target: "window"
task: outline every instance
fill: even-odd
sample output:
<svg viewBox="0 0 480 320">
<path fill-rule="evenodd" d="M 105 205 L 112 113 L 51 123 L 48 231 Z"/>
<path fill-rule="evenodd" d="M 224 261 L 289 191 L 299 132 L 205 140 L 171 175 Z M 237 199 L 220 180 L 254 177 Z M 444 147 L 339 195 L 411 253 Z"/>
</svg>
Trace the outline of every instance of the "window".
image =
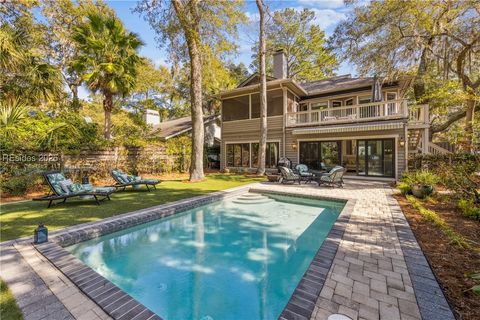
<svg viewBox="0 0 480 320">
<path fill-rule="evenodd" d="M 318 141 L 304 142 L 300 142 L 299 163 L 306 164 L 310 168 L 316 170 L 329 170 L 335 166 L 340 164 L 341 146 L 341 141 Z"/>
<path fill-rule="evenodd" d="M 332 107 L 338 107 L 342 106 L 342 101 L 332 101 Z"/>
<path fill-rule="evenodd" d="M 233 98 L 225 99 L 222 102 L 222 120 L 225 121 L 240 120 L 249 118 L 249 95 L 242 96 Z"/>
<path fill-rule="evenodd" d="M 308 104 L 306 103 L 301 103 L 299 106 L 298 111 L 300 112 L 304 111 L 308 111 Z"/>
<path fill-rule="evenodd" d="M 358 97 L 359 104 L 370 103 L 371 101 L 371 96 L 362 96 Z"/>
<path fill-rule="evenodd" d="M 316 102 L 311 104 L 311 110 L 319 110 L 328 108 L 328 101 L 322 101 L 320 102 Z"/>
<path fill-rule="evenodd" d="M 267 142 L 266 147 L 266 168 L 276 168 L 279 158 L 279 143 L 277 142 Z M 257 143 L 252 143 L 252 167 L 256 167 L 258 162 L 258 154 L 259 144 Z"/>
<path fill-rule="evenodd" d="M 244 143 L 242 144 L 227 144 L 226 148 L 227 164 L 226 162 L 227 167 L 250 167 L 250 147 L 249 143 Z"/>
<path fill-rule="evenodd" d="M 345 100 L 345 106 L 350 106 L 354 105 L 354 101 L 353 103 L 354 99 L 352 98 Z"/>
</svg>

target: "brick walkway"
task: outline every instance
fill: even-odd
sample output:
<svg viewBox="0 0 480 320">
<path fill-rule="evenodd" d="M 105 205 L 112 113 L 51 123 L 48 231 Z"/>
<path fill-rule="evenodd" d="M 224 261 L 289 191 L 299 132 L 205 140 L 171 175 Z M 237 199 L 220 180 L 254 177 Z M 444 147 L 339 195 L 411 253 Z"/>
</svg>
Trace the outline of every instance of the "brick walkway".
<svg viewBox="0 0 480 320">
<path fill-rule="evenodd" d="M 392 196 L 392 190 L 385 183 L 359 182 L 349 182 L 343 189 L 318 188 L 312 185 L 290 185 L 286 186 L 276 185 L 262 186 L 271 190 L 285 191 L 288 187 L 289 192 L 295 193 L 354 199 L 357 201 L 322 290 L 318 299 L 311 319 L 318 320 L 327 319 L 331 314 L 340 313 L 354 319 L 384 319 L 388 320 L 433 319 L 455 319 L 452 314 L 435 279 L 430 290 L 434 291 L 433 297 L 427 297 L 429 301 L 418 301 L 414 290 L 423 289 L 418 286 L 414 289 L 400 240 L 397 234 L 396 224 L 400 224 L 410 231 L 409 245 L 417 248 L 416 255 L 423 258 L 423 266 L 429 268 L 422 271 L 420 278 L 432 281 L 433 275 L 416 242 L 406 221 Z"/>
</svg>

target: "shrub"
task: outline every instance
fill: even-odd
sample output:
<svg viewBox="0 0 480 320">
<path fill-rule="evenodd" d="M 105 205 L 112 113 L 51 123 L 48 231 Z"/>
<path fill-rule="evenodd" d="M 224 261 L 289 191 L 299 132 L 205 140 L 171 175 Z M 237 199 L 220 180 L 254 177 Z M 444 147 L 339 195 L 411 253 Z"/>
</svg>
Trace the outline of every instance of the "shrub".
<svg viewBox="0 0 480 320">
<path fill-rule="evenodd" d="M 400 189 L 401 194 L 405 196 L 411 194 L 411 186 L 409 184 L 405 182 L 401 182 L 398 186 L 399 191 Z"/>
<path fill-rule="evenodd" d="M 32 175 L 24 175 L 12 176 L 3 180 L 1 186 L 2 191 L 14 196 L 18 196 L 26 194 L 28 190 L 34 186 L 38 183 L 38 179 L 32 179 Z"/>
<path fill-rule="evenodd" d="M 438 176 L 431 172 L 427 170 L 419 170 L 417 171 L 409 172 L 404 174 L 404 176 L 402 180 L 411 187 L 416 186 L 433 186 L 437 184 L 440 180 Z"/>
<path fill-rule="evenodd" d="M 464 199 L 460 199 L 458 202 L 458 206 L 462 211 L 464 215 L 468 217 L 473 219 L 480 220 L 480 207 L 475 205 L 474 201 L 472 199 L 470 200 Z"/>
</svg>

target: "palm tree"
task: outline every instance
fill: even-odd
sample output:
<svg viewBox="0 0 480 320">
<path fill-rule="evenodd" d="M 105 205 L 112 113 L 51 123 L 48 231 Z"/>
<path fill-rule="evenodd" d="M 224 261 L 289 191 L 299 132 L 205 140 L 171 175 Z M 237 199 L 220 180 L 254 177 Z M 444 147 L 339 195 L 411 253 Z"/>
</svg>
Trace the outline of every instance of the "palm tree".
<svg viewBox="0 0 480 320">
<path fill-rule="evenodd" d="M 78 44 L 79 56 L 72 62 L 71 69 L 83 75 L 82 79 L 93 93 L 100 92 L 104 96 L 103 105 L 105 117 L 104 124 L 104 137 L 109 140 L 111 136 L 111 114 L 113 107 L 113 99 L 115 95 L 127 95 L 135 85 L 137 64 L 142 63 L 137 51 L 142 44 L 137 35 L 125 29 L 122 23 L 115 15 L 92 13 L 88 15 L 87 21 L 79 26 L 73 36 L 74 41 Z"/>
</svg>

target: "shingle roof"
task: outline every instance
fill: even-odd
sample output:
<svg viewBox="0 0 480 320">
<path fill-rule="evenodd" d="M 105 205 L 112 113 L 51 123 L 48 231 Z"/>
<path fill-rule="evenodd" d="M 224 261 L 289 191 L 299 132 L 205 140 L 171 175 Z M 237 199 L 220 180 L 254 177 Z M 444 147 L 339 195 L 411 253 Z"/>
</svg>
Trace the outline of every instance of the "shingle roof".
<svg viewBox="0 0 480 320">
<path fill-rule="evenodd" d="M 192 128 L 192 121 L 190 116 L 184 117 L 162 122 L 158 125 L 154 125 L 152 130 L 153 134 L 157 136 L 163 140 L 166 140 L 173 137 L 186 132 L 190 131 Z M 219 115 L 210 115 L 204 117 L 204 123 L 206 124 L 211 122 L 217 119 L 219 119 Z"/>
<path fill-rule="evenodd" d="M 339 91 L 353 88 L 369 86 L 373 85 L 373 77 L 352 78 L 349 74 L 347 75 L 343 75 L 321 80 L 309 82 L 300 83 L 300 86 L 307 91 L 309 95 L 331 91 Z"/>
</svg>

